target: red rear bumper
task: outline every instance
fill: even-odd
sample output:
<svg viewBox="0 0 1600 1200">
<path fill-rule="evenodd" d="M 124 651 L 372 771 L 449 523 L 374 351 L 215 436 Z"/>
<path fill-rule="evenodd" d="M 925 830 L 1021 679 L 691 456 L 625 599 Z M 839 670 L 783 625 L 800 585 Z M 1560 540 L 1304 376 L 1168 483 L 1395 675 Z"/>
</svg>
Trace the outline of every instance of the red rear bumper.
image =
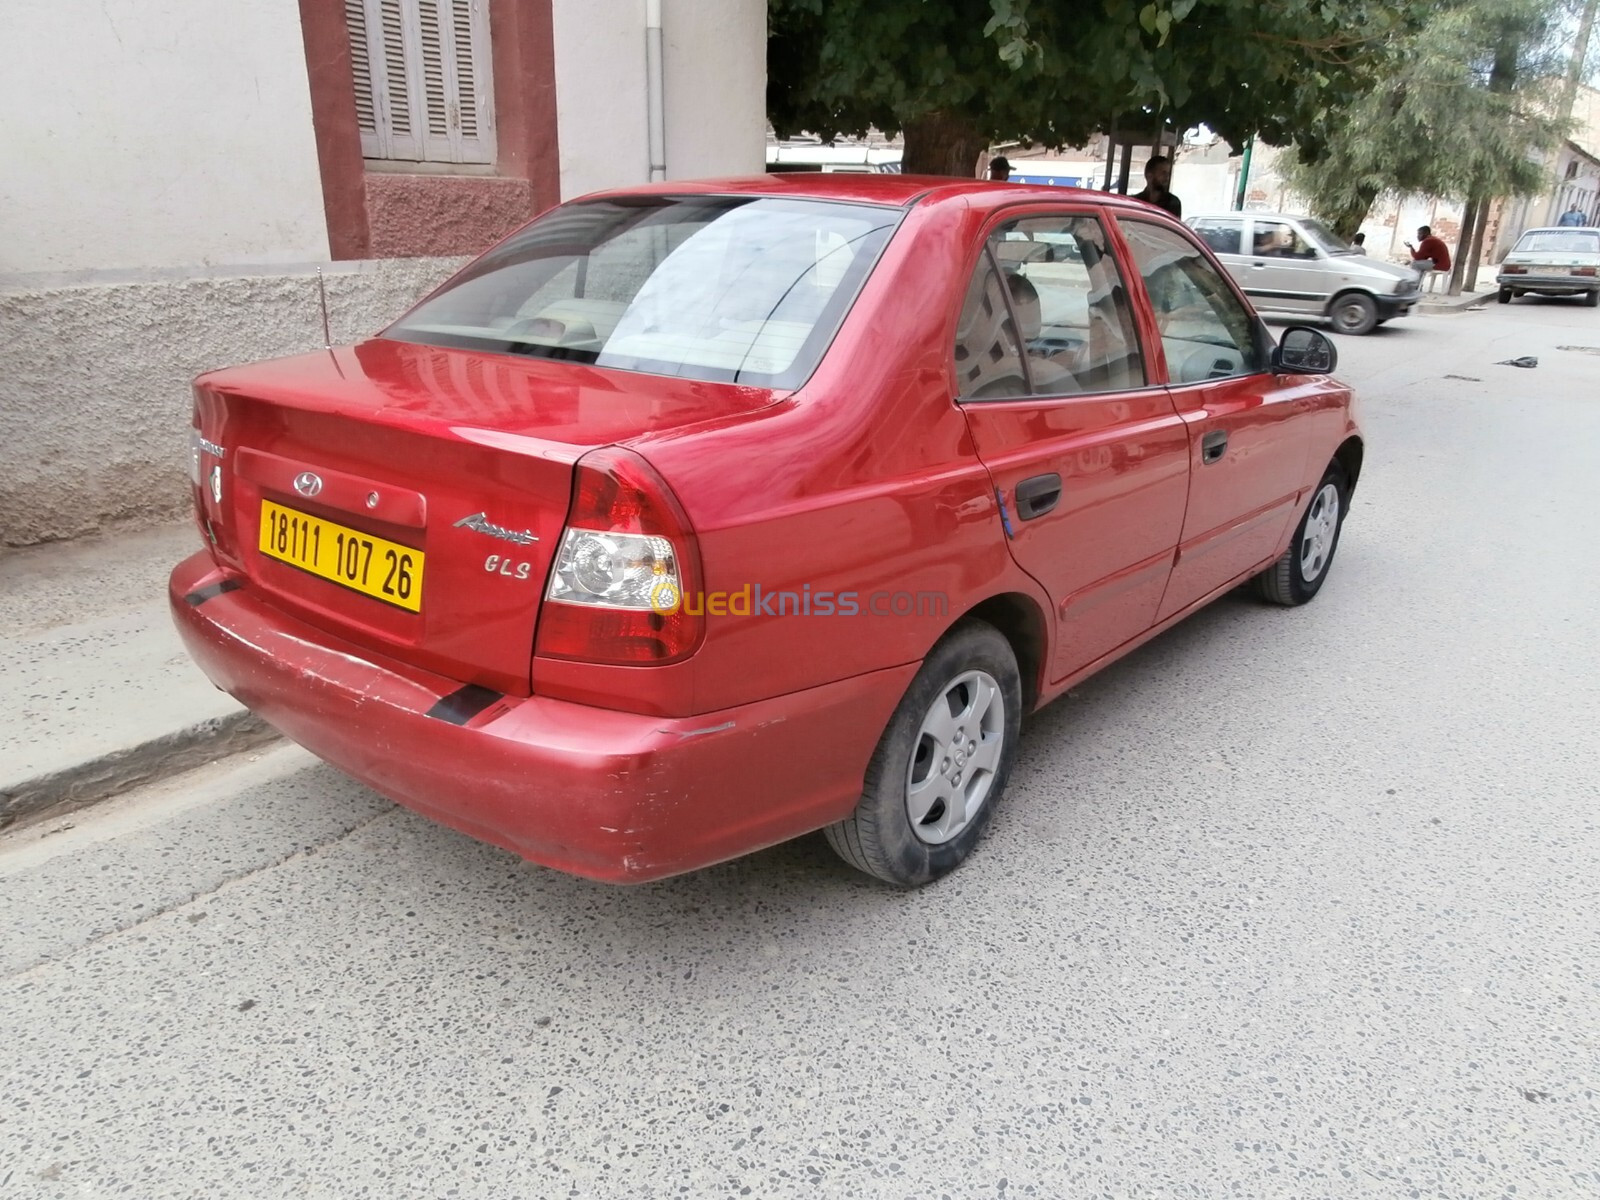
<svg viewBox="0 0 1600 1200">
<path fill-rule="evenodd" d="M 212 681 L 296 742 L 384 795 L 435 820 L 547 866 L 600 880 L 638 882 L 692 870 L 803 834 L 848 815 L 856 802 L 875 743 L 915 670 L 915 663 L 732 709 L 686 718 L 658 718 L 537 697 L 506 697 L 383 659 L 284 614 L 243 587 L 226 583 L 206 552 L 181 562 L 170 577 L 169 597 L 175 622 L 190 653 Z"/>
</svg>

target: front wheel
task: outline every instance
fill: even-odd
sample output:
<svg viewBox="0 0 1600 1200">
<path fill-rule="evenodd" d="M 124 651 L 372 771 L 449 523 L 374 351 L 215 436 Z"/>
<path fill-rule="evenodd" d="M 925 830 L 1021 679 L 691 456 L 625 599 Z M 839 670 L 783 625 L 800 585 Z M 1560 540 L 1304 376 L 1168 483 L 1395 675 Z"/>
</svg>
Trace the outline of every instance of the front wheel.
<svg viewBox="0 0 1600 1200">
<path fill-rule="evenodd" d="M 852 816 L 825 829 L 828 843 L 847 863 L 868 874 L 903 887 L 922 886 L 954 870 L 974 848 L 1006 784 L 1019 740 L 1022 703 L 1021 680 L 1016 658 L 1007 640 L 993 626 L 973 621 L 956 629 L 933 647 L 889 721 L 866 772 L 864 791 Z"/>
<path fill-rule="evenodd" d="M 1362 335 L 1369 333 L 1378 323 L 1377 305 L 1371 297 L 1362 293 L 1352 292 L 1336 297 L 1330 311 L 1330 319 L 1335 330 L 1343 334 Z"/>
<path fill-rule="evenodd" d="M 1327 577 L 1337 546 L 1348 501 L 1348 488 L 1344 471 L 1336 462 L 1328 467 L 1296 529 L 1288 548 L 1278 560 L 1254 580 L 1259 594 L 1270 602 L 1287 606 L 1297 606 L 1308 602 L 1317 594 Z"/>
</svg>

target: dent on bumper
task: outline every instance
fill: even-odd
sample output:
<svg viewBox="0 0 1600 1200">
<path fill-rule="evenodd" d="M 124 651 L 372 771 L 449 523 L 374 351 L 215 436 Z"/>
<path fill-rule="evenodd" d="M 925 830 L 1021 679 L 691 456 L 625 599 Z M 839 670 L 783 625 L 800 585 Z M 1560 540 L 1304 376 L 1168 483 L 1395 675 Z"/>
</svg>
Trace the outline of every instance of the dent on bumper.
<svg viewBox="0 0 1600 1200">
<path fill-rule="evenodd" d="M 177 566 L 168 587 L 174 621 L 192 657 L 212 681 L 297 743 L 391 799 L 451 827 L 555 869 L 607 881 L 644 881 L 702 867 L 811 831 L 849 814 L 859 796 L 866 763 L 916 667 L 915 663 L 740 707 L 686 718 L 659 718 L 538 697 L 507 697 L 374 656 L 289 616 L 218 574 L 208 554 L 201 553 Z"/>
</svg>

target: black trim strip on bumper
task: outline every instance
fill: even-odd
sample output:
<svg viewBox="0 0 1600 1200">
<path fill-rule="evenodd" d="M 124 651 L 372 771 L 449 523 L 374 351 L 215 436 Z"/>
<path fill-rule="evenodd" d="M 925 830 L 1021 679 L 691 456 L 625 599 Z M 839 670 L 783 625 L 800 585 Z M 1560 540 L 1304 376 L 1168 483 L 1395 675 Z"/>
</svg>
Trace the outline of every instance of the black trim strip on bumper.
<svg viewBox="0 0 1600 1200">
<path fill-rule="evenodd" d="M 503 698 L 503 694 L 481 685 L 468 684 L 440 698 L 427 712 L 427 716 L 462 726 L 497 701 Z"/>
<path fill-rule="evenodd" d="M 239 589 L 242 585 L 237 580 L 223 580 L 194 591 L 185 595 L 184 600 L 192 607 L 197 607 L 216 596 Z"/>
</svg>

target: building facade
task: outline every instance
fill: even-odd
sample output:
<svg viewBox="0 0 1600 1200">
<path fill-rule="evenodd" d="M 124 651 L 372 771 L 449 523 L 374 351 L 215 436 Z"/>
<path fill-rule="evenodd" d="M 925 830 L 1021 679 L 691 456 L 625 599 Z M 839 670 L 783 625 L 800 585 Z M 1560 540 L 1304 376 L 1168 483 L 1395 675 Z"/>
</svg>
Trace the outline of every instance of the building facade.
<svg viewBox="0 0 1600 1200">
<path fill-rule="evenodd" d="M 663 179 L 760 172 L 765 162 L 765 0 L 175 0 L 8 0 L 6 70 L 0 73 L 0 229 L 0 428 L 0 546 L 73 536 L 122 518 L 149 520 L 173 514 L 187 502 L 183 460 L 191 376 L 210 367 L 320 346 L 323 293 L 335 341 L 371 334 L 459 263 L 553 204 L 601 188 Z"/>
</svg>

